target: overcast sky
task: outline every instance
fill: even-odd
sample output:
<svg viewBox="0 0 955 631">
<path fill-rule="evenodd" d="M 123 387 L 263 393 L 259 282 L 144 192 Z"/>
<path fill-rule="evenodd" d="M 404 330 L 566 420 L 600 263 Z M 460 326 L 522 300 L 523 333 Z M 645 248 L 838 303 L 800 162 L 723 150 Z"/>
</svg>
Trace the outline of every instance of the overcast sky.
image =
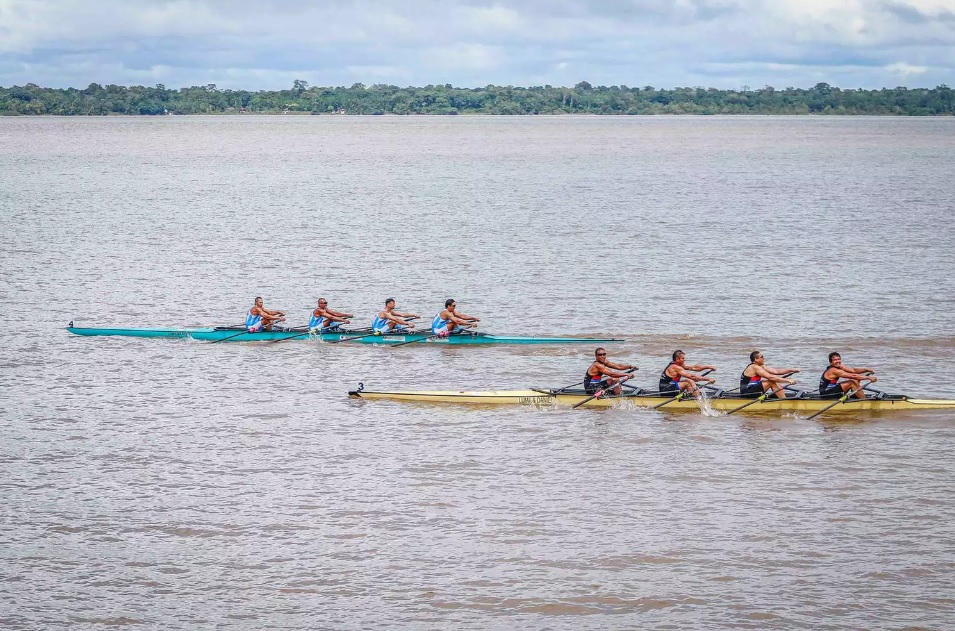
<svg viewBox="0 0 955 631">
<path fill-rule="evenodd" d="M 386 83 L 407 87 L 449 83 L 457 87 L 554 85 L 568 87 L 585 80 L 595 85 L 743 87 L 810 87 L 821 81 L 847 88 L 955 86 L 955 0 L 323 0 L 0 0 L 0 87 L 35 83 L 47 87 L 86 87 L 89 83 L 181 87 L 214 83 L 220 88 L 266 90 L 289 88 L 296 78 L 318 86 Z"/>
</svg>

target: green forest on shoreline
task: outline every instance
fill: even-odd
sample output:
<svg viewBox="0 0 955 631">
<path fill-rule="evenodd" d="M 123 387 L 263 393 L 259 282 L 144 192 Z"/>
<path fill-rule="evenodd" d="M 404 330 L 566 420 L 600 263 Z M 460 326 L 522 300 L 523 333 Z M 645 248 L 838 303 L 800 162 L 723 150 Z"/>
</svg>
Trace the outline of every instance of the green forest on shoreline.
<svg viewBox="0 0 955 631">
<path fill-rule="evenodd" d="M 815 114 L 924 116 L 955 115 L 955 92 L 945 84 L 932 89 L 899 87 L 879 90 L 843 89 L 821 82 L 809 89 L 793 88 L 778 89 L 768 86 L 758 89 L 723 90 L 712 88 L 657 89 L 653 87 L 593 86 L 584 80 L 571 88 L 547 86 L 528 87 L 490 86 L 479 88 L 454 88 L 450 84 L 413 87 L 355 84 L 350 87 L 316 87 L 297 79 L 290 90 L 258 91 L 219 89 L 215 84 L 170 90 L 161 84 L 151 87 L 90 84 L 86 89 L 44 88 L 31 83 L 24 86 L 0 87 L 0 115 L 154 115 L 173 114 L 278 113 L 384 115 L 431 114 L 543 115 L 552 114 L 638 115 L 682 114 L 703 115 L 731 114 L 794 115 Z"/>
</svg>

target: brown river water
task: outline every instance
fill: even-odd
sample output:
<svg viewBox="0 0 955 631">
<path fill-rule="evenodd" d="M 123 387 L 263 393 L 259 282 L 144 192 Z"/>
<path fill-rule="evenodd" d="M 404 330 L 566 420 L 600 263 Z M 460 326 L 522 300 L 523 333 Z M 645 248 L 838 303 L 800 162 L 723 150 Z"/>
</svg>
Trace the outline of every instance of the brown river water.
<svg viewBox="0 0 955 631">
<path fill-rule="evenodd" d="M 450 296 L 489 333 L 612 336 L 628 340 L 607 346 L 613 358 L 640 366 L 635 385 L 650 387 L 676 347 L 693 363 L 715 364 L 720 385 L 733 388 L 752 348 L 762 349 L 769 365 L 800 367 L 800 385 L 815 387 L 829 351 L 840 350 L 847 364 L 875 367 L 886 391 L 955 399 L 955 177 L 955 119 L 737 118 L 250 117 L 0 118 L 0 297 L 8 309 L 0 345 L 0 629 L 317 629 L 955 629 L 955 417 L 949 412 L 803 416 L 719 416 L 630 409 L 500 408 L 353 401 L 345 393 L 361 381 L 370 389 L 503 389 L 565 386 L 582 380 L 593 346 L 457 347 L 417 344 L 399 348 L 307 342 L 252 344 L 70 336 L 65 324 L 129 327 L 241 324 L 256 294 L 303 325 L 319 295 L 366 326 L 386 296 L 429 319 Z"/>
</svg>

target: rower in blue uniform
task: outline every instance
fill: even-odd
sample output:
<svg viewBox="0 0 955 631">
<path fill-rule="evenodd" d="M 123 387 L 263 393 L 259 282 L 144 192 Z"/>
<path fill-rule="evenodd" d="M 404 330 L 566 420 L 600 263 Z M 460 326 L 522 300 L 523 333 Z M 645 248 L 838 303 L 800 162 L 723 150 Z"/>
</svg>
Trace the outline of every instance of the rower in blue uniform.
<svg viewBox="0 0 955 631">
<path fill-rule="evenodd" d="M 315 308 L 311 315 L 308 326 L 309 330 L 314 333 L 334 332 L 338 330 L 341 324 L 351 324 L 350 318 L 355 315 L 339 312 L 328 308 L 326 299 L 319 297 L 316 310 Z"/>
<path fill-rule="evenodd" d="M 255 297 L 254 306 L 248 311 L 245 327 L 250 332 L 267 331 L 271 331 L 275 323 L 286 321 L 284 312 L 270 310 L 264 307 L 262 297 Z"/>
<path fill-rule="evenodd" d="M 636 366 L 615 363 L 607 360 L 607 351 L 603 348 L 599 347 L 595 349 L 595 359 L 585 373 L 584 387 L 587 394 L 593 394 L 601 390 L 611 389 L 612 394 L 619 395 L 622 391 L 620 384 L 632 377 L 631 371 L 638 370 Z"/>
<path fill-rule="evenodd" d="M 862 381 L 876 382 L 875 370 L 865 367 L 848 367 L 843 365 L 841 355 L 837 352 L 833 352 L 828 355 L 829 365 L 820 377 L 819 392 L 822 396 L 840 397 L 851 390 L 856 398 L 865 398 Z"/>
<path fill-rule="evenodd" d="M 701 397 L 696 382 L 715 383 L 715 379 L 692 373 L 706 370 L 715 371 L 716 367 L 707 365 L 685 365 L 685 353 L 681 350 L 675 350 L 672 355 L 672 360 L 660 375 L 659 386 L 659 392 L 676 395 L 685 390 L 697 398 Z"/>
<path fill-rule="evenodd" d="M 476 317 L 456 312 L 456 302 L 452 299 L 448 299 L 445 304 L 445 309 L 437 314 L 434 318 L 431 325 L 432 333 L 443 337 L 453 333 L 461 333 L 465 328 L 476 327 L 480 319 Z"/>
<path fill-rule="evenodd" d="M 383 333 L 414 330 L 415 324 L 409 320 L 421 317 L 419 315 L 410 313 L 402 313 L 394 310 L 396 303 L 394 298 L 388 298 L 385 303 L 385 309 L 378 313 L 372 323 L 372 330 L 377 333 Z"/>
<path fill-rule="evenodd" d="M 750 353 L 750 363 L 741 374 L 739 391 L 741 395 L 757 397 L 766 392 L 772 392 L 771 397 L 786 398 L 785 386 L 797 384 L 796 380 L 786 379 L 784 375 L 798 373 L 799 369 L 780 369 L 765 367 L 763 354 L 757 350 Z"/>
</svg>

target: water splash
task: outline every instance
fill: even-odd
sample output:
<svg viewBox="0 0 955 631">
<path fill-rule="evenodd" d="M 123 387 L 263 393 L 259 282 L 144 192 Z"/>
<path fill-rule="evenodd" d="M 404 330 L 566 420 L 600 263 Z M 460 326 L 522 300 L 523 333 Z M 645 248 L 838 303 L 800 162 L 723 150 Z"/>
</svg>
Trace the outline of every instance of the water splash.
<svg viewBox="0 0 955 631">
<path fill-rule="evenodd" d="M 708 417 L 715 417 L 725 415 L 721 412 L 713 409 L 710 403 L 710 398 L 707 391 L 701 388 L 701 395 L 697 400 L 701 415 Z"/>
</svg>

